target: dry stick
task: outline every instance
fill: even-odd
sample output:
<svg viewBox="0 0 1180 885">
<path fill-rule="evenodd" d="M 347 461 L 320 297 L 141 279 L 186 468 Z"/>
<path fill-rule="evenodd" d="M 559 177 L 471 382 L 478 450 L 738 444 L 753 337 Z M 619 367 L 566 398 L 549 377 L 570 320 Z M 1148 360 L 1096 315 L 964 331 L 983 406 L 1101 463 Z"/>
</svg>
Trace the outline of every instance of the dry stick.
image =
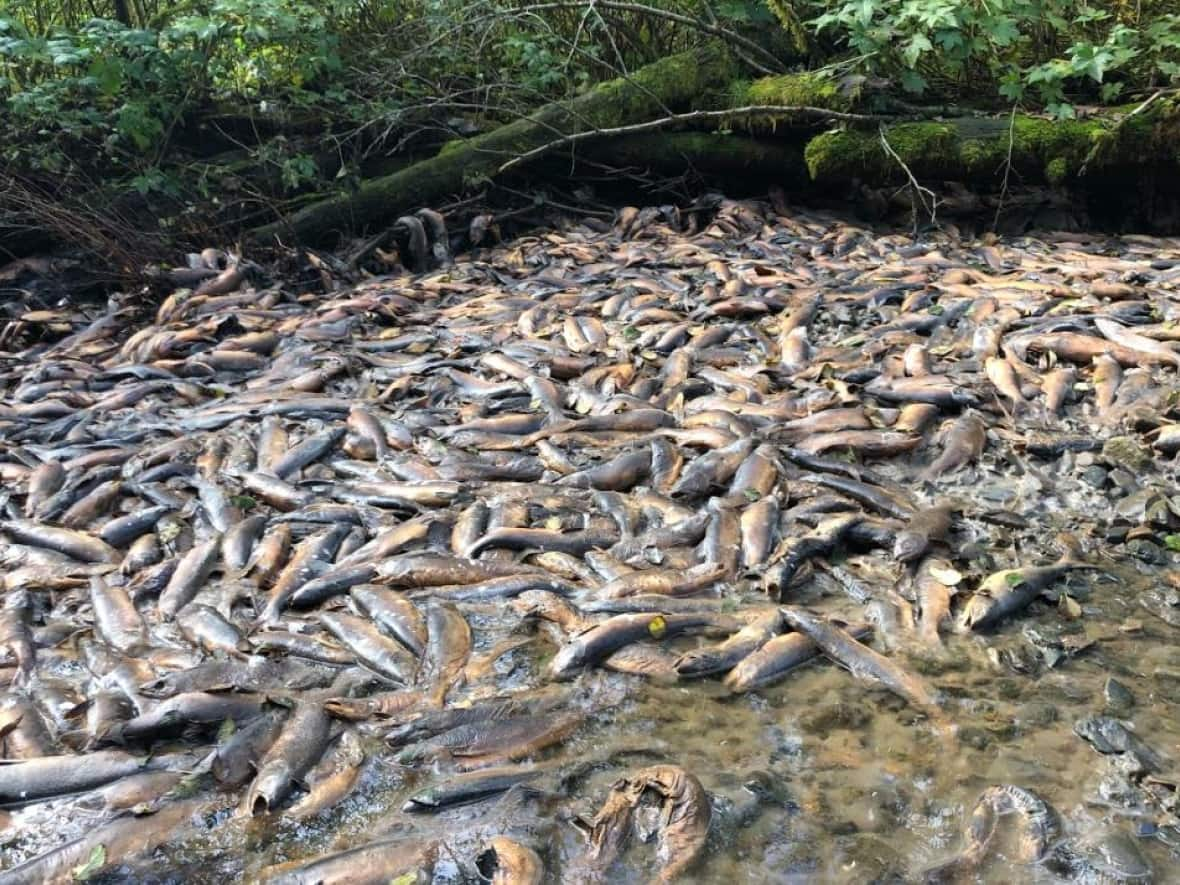
<svg viewBox="0 0 1180 885">
<path fill-rule="evenodd" d="M 1171 90 L 1161 89 L 1155 92 L 1116 124 L 1109 134 L 1113 135 L 1119 131 L 1126 122 L 1143 111 L 1162 95 Z M 1097 141 L 1089 151 L 1078 171 L 1078 177 L 1085 175 L 1089 164 L 1096 156 L 1103 141 Z"/>
<path fill-rule="evenodd" d="M 913 225 L 915 234 L 917 233 L 918 223 L 917 209 L 919 204 L 924 212 L 929 213 L 931 224 L 937 227 L 936 212 L 939 201 L 936 195 L 931 189 L 921 186 L 909 167 L 897 153 L 887 139 L 884 124 L 879 127 L 880 140 L 886 153 L 900 165 L 909 180 L 911 191 Z M 931 204 L 927 205 L 924 194 L 929 194 Z"/>
<path fill-rule="evenodd" d="M 703 32 L 729 40 L 760 56 L 776 65 L 776 69 L 771 69 L 761 64 L 753 64 L 760 73 L 771 75 L 781 72 L 781 64 L 773 54 L 757 43 L 729 29 L 689 16 L 672 11 L 621 0 L 594 0 L 593 5 L 616 10 L 654 16 L 695 28 Z M 532 4 L 514 8 L 512 12 L 525 11 L 541 11 L 564 8 L 581 8 L 584 4 L 575 0 L 555 0 L 555 2 Z"/>
<path fill-rule="evenodd" d="M 836 120 L 855 122 L 878 122 L 886 118 L 879 116 L 836 111 L 812 106 L 754 105 L 731 109 L 712 111 L 701 110 L 676 114 L 640 123 L 610 128 L 596 128 L 568 135 L 537 147 L 507 161 L 496 170 L 499 175 L 519 165 L 530 161 L 555 149 L 594 138 L 622 135 L 659 129 L 679 123 L 750 116 L 767 115 L 785 116 L 791 114 L 803 114 Z M 900 120 L 906 118 L 887 118 L 891 120 Z"/>
<path fill-rule="evenodd" d="M 1014 146 L 1014 124 L 1017 105 L 1014 104 L 1011 112 L 1009 132 L 1009 141 L 1005 163 L 1001 190 L 993 222 L 993 230 L 997 230 L 1005 199 L 1008 192 Z"/>
</svg>

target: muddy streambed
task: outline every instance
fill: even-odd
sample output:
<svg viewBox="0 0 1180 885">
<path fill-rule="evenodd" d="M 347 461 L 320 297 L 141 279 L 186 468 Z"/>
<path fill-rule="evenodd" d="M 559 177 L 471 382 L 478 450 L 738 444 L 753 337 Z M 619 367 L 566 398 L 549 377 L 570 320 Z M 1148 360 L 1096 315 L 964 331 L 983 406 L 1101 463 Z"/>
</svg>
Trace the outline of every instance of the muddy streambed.
<svg viewBox="0 0 1180 885">
<path fill-rule="evenodd" d="M 179 290 L 154 313 L 115 303 L 106 315 L 30 317 L 8 331 L 0 417 L 4 602 L 0 616 L 0 883 L 83 880 L 106 882 L 614 882 L 1173 881 L 1180 866 L 1176 787 L 1180 749 L 1179 495 L 1175 487 L 1180 241 L 1048 233 L 986 241 L 853 227 L 838 219 L 754 201 L 725 203 L 708 216 L 625 210 L 612 228 L 588 222 L 321 294 L 246 277 L 216 254 L 193 256 L 194 289 Z"/>
</svg>

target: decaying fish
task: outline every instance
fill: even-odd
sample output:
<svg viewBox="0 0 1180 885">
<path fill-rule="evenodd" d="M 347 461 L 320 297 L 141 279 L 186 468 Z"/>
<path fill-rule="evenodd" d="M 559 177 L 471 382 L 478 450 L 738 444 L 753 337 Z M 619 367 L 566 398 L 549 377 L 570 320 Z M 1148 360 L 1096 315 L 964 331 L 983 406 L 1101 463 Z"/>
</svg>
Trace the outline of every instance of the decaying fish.
<svg viewBox="0 0 1180 885">
<path fill-rule="evenodd" d="M 958 719 L 982 741 L 1004 717 L 1022 679 L 974 678 L 968 670 L 1005 643 L 1019 675 L 1044 670 L 1043 648 L 1059 656 L 1102 638 L 1114 667 L 1140 634 L 1166 646 L 1180 603 L 1166 581 L 1134 586 L 1124 554 L 1153 582 L 1180 534 L 1169 459 L 1180 451 L 1180 244 L 1174 238 L 1055 233 L 973 239 L 969 226 L 917 235 L 789 207 L 777 188 L 769 202 L 704 195 L 689 207 L 626 207 L 612 225 L 592 216 L 504 243 L 487 215 L 471 228 L 486 248 L 454 253 L 453 218 L 409 210 L 354 262 L 293 249 L 314 273 L 295 282 L 214 248 L 157 278 L 185 286 L 147 310 L 126 293 L 51 309 L 24 305 L 43 290 L 0 267 L 10 294 L 0 367 L 0 882 L 146 875 L 177 839 L 177 851 L 248 879 L 274 859 L 261 833 L 276 816 L 315 820 L 315 841 L 279 839 L 286 858 L 260 873 L 264 881 L 349 882 L 475 875 L 495 882 L 635 878 L 618 866 L 633 831 L 655 840 L 656 872 L 649 879 L 686 874 L 708 852 L 749 846 L 728 837 L 732 770 L 713 803 L 692 773 L 670 763 L 682 737 L 723 720 L 730 732 L 697 743 L 693 764 L 708 783 L 710 751 L 725 766 L 778 763 L 778 739 L 760 732 L 799 705 L 833 706 L 821 697 L 850 690 L 838 671 L 782 680 L 828 658 L 944 724 L 943 699 L 920 674 L 933 674 Z M 1061 593 L 1063 628 L 990 634 L 1071 569 L 1093 568 L 1072 557 L 1050 566 L 1002 569 L 969 590 L 1006 550 L 1039 557 L 1044 540 L 1067 525 L 1108 542 L 1112 573 L 1128 579 L 1112 605 L 1145 606 L 1159 618 L 1103 632 L 1108 599 L 1082 605 Z M 1047 803 L 1016 786 L 986 790 L 944 875 L 977 876 L 1013 820 L 1020 862 L 1039 862 L 1057 838 Z M 1175 813 L 1163 744 L 1110 715 L 1086 716 L 1075 729 L 1160 816 Z M 852 753 L 842 736 L 803 732 L 799 765 L 819 764 L 824 777 L 800 782 L 800 826 L 837 799 L 845 770 L 883 771 L 902 784 L 910 760 L 899 750 L 883 769 L 874 728 Z M 326 812 L 350 796 L 404 787 L 405 810 L 419 815 L 360 836 Z M 615 780 L 573 857 L 553 837 L 558 805 Z M 888 839 L 908 799 L 891 785 L 872 838 Z M 975 739 L 927 765 L 937 775 L 979 761 Z M 1168 704 L 1166 659 L 1145 658 L 1153 704 Z M 588 749 L 633 733 L 641 715 L 642 747 L 586 758 Z M 852 863 L 870 834 L 817 837 Z M 54 848 L 47 818 L 91 828 Z M 648 767 L 627 774 L 617 756 L 640 754 Z M 931 803 L 947 781 L 921 773 Z M 375 253 L 380 272 L 348 283 Z M 705 879 L 745 869 L 705 865 Z"/>
<path fill-rule="evenodd" d="M 1033 791 L 1014 785 L 990 786 L 982 793 L 973 809 L 964 834 L 964 847 L 958 856 L 939 867 L 927 871 L 922 875 L 925 882 L 956 881 L 958 877 L 973 874 L 994 847 L 998 831 L 1010 821 L 1015 831 L 1015 862 L 1023 864 L 1033 864 L 1044 859 L 1060 831 L 1059 818 L 1055 810 Z"/>
<path fill-rule="evenodd" d="M 990 628 L 1026 607 L 1046 589 L 1070 571 L 1081 569 L 1098 569 L 1102 567 L 1078 561 L 1068 555 L 1057 563 L 1047 566 L 1032 566 L 998 571 L 990 575 L 981 582 L 962 609 L 957 620 L 958 629 L 976 631 Z"/>
</svg>

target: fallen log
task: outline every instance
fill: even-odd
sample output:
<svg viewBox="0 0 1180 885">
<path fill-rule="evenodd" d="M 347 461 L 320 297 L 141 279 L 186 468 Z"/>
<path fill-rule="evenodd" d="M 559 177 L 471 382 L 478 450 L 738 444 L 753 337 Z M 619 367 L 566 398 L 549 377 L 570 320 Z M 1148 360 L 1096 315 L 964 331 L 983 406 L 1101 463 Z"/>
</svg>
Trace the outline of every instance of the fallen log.
<svg viewBox="0 0 1180 885">
<path fill-rule="evenodd" d="M 437 155 L 363 184 L 358 191 L 316 202 L 290 217 L 254 230 L 246 240 L 263 246 L 277 239 L 320 244 L 346 231 L 360 232 L 383 225 L 414 207 L 436 205 L 476 184 L 523 168 L 548 156 L 581 158 L 616 167 L 635 167 L 675 176 L 696 167 L 721 183 L 730 175 L 746 185 L 757 174 L 764 185 L 781 184 L 800 196 L 857 194 L 863 188 L 911 187 L 936 198 L 931 189 L 953 181 L 975 194 L 1008 194 L 1010 186 L 1044 186 L 1077 195 L 1081 201 L 1099 205 L 1116 225 L 1120 216 L 1155 228 L 1158 214 L 1167 227 L 1180 202 L 1180 114 L 1174 102 L 1158 102 L 1152 107 L 1108 109 L 1082 120 L 1056 121 L 1031 115 L 970 112 L 952 119 L 916 119 L 912 108 L 903 116 L 865 113 L 865 100 L 845 93 L 831 81 L 811 72 L 766 77 L 744 84 L 734 78 L 737 67 L 722 47 L 712 45 L 699 51 L 664 58 L 627 78 L 606 82 L 573 101 L 549 105 L 529 116 L 467 140 L 447 144 Z"/>
<path fill-rule="evenodd" d="M 630 76 L 603 83 L 571 101 L 550 104 L 532 114 L 478 136 L 448 144 L 437 155 L 398 172 L 363 183 L 356 192 L 332 197 L 308 206 L 291 216 L 252 231 L 246 240 L 263 246 L 281 238 L 284 242 L 323 243 L 347 231 L 360 231 L 389 222 L 409 208 L 439 204 L 468 184 L 492 176 L 504 162 L 571 133 L 614 127 L 665 116 L 678 108 L 685 108 L 734 78 L 737 69 L 725 48 L 711 43 L 700 50 L 669 56 L 642 68 Z"/>
</svg>

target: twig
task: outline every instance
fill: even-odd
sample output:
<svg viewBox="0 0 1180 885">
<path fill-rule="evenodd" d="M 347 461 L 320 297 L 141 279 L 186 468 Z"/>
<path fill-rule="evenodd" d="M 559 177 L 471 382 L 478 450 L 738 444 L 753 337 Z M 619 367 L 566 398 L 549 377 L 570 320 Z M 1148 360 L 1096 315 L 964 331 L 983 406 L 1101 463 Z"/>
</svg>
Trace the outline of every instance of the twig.
<svg viewBox="0 0 1180 885">
<path fill-rule="evenodd" d="M 918 181 L 909 167 L 895 150 L 887 139 L 884 124 L 879 127 L 880 141 L 885 152 L 898 163 L 907 176 L 911 190 L 911 199 L 913 210 L 913 223 L 915 236 L 918 230 L 918 205 L 924 213 L 929 214 L 931 224 L 937 227 L 936 211 L 940 201 L 932 190 L 921 185 Z M 930 201 L 928 205 L 925 195 L 929 195 Z"/>
<path fill-rule="evenodd" d="M 1159 89 L 1118 122 L 1110 131 L 1111 136 L 1118 132 L 1126 122 L 1146 109 L 1158 98 L 1170 90 Z M 1085 176 L 1088 165 L 1095 158 L 1104 140 L 1098 140 L 1092 147 L 1079 168 L 1078 177 Z"/>
<path fill-rule="evenodd" d="M 669 10 L 621 0 L 595 0 L 594 5 L 615 10 L 650 15 L 695 28 L 706 33 L 729 40 L 758 55 L 775 66 L 771 68 L 761 63 L 752 63 L 757 71 L 766 75 L 773 75 L 782 71 L 781 64 L 773 54 L 757 43 L 729 29 L 686 15 Z M 565 8 L 581 8 L 585 4 L 576 0 L 554 0 L 556 1 L 515 7 L 513 11 L 524 11 L 533 12 Z"/>
<path fill-rule="evenodd" d="M 596 128 L 564 136 L 521 154 L 507 161 L 498 168 L 497 175 L 558 148 L 595 138 L 621 135 L 654 130 L 681 123 L 763 115 L 787 116 L 793 114 L 800 114 L 827 119 L 851 122 L 879 122 L 884 119 L 901 120 L 906 118 L 886 118 L 876 115 L 842 112 L 811 106 L 752 105 L 732 109 L 708 111 L 700 110 L 676 114 L 635 124 L 608 128 Z"/>
<path fill-rule="evenodd" d="M 1001 190 L 993 222 L 993 230 L 997 230 L 1005 199 L 1008 192 L 1014 146 L 1014 124 L 1017 105 L 1014 104 L 1011 111 L 1009 131 L 1009 141 L 1008 145 Z"/>
</svg>

